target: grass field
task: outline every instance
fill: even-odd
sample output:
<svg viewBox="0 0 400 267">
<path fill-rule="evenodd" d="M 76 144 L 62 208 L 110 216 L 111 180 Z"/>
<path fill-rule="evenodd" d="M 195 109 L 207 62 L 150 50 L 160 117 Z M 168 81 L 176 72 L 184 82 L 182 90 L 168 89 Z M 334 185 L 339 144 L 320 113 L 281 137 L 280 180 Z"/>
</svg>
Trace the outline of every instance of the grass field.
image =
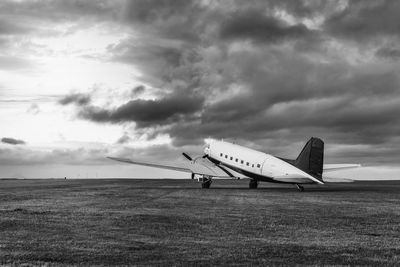
<svg viewBox="0 0 400 267">
<path fill-rule="evenodd" d="M 237 181 L 223 180 L 214 182 L 211 189 L 202 189 L 195 180 L 129 180 L 117 179 L 101 180 L 89 179 L 85 180 L 0 180 L 0 264 L 6 264 L 97 265 L 247 265 L 253 264 L 264 265 L 400 265 L 400 182 L 368 183 L 364 182 L 321 186 L 309 186 L 302 194 L 293 186 L 264 184 L 257 190 L 248 190 L 248 182 L 243 180 Z"/>
</svg>

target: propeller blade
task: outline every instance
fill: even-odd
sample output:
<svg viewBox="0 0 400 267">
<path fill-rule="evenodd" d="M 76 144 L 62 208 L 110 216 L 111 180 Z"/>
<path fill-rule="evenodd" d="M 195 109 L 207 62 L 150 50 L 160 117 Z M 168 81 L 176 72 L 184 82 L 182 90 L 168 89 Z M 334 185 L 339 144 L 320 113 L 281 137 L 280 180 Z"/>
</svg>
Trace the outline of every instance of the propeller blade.
<svg viewBox="0 0 400 267">
<path fill-rule="evenodd" d="M 183 152 L 182 155 L 190 161 L 192 161 L 192 158 L 187 154 Z"/>
</svg>

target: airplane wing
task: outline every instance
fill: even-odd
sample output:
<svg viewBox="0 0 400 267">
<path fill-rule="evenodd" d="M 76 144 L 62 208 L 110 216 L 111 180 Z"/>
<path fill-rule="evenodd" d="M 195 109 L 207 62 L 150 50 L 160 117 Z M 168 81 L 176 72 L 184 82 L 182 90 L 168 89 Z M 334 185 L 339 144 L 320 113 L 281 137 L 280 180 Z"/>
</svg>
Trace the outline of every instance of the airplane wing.
<svg viewBox="0 0 400 267">
<path fill-rule="evenodd" d="M 229 174 L 218 166 L 206 159 L 201 158 L 185 163 L 162 163 L 146 161 L 142 161 L 131 159 L 111 157 L 106 157 L 108 158 L 117 161 L 138 165 L 160 168 L 177 171 L 179 171 L 197 174 L 223 178 L 232 178 Z"/>
<path fill-rule="evenodd" d="M 323 167 L 323 172 L 327 172 L 339 170 L 348 169 L 356 168 L 361 167 L 361 164 L 324 164 Z"/>
</svg>

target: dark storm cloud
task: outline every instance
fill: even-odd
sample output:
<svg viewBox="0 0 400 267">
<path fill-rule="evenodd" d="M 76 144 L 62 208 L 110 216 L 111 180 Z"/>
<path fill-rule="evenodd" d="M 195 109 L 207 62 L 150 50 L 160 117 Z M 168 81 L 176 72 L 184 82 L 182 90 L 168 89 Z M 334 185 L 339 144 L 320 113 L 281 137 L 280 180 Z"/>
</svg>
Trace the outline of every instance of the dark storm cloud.
<svg viewBox="0 0 400 267">
<path fill-rule="evenodd" d="M 358 41 L 362 41 L 366 39 L 372 39 L 381 38 L 382 36 L 391 35 L 399 37 L 400 20 L 399 22 L 398 17 L 400 10 L 400 1 L 382 0 L 354 0 L 348 2 L 347 6 L 340 12 L 327 19 L 325 23 L 325 27 L 329 33 Z"/>
<path fill-rule="evenodd" d="M 224 39 L 249 39 L 258 42 L 278 42 L 284 39 L 301 39 L 311 35 L 311 31 L 303 24 L 299 24 L 291 26 L 287 25 L 282 21 L 276 18 L 263 15 L 261 12 L 249 11 L 251 12 L 247 12 L 236 14 L 234 13 L 230 18 L 223 22 L 220 31 L 220 37 Z"/>
<path fill-rule="evenodd" d="M 168 19 L 169 17 L 180 16 L 186 13 L 191 6 L 193 6 L 193 2 L 185 0 L 150 0 L 146 1 L 128 1 L 125 10 L 126 10 L 125 14 L 127 19 L 131 21 L 136 21 L 144 23 L 151 23 L 157 20 L 164 18 Z"/>
<path fill-rule="evenodd" d="M 202 97 L 196 96 L 175 95 L 171 95 L 164 98 L 156 100 L 146 100 L 140 99 L 132 100 L 112 110 L 91 106 L 84 106 L 79 112 L 79 116 L 88 120 L 96 122 L 120 123 L 123 122 L 136 122 L 138 127 L 154 126 L 169 123 L 173 121 L 178 121 L 186 116 L 191 116 L 202 108 L 204 100 Z"/>
<path fill-rule="evenodd" d="M 246 81 L 252 71 L 251 82 L 253 87 L 251 92 L 247 94 L 241 94 L 228 98 L 213 105 L 207 108 L 203 114 L 203 122 L 209 122 L 228 121 L 236 119 L 250 119 L 260 113 L 265 112 L 276 104 L 289 104 L 295 101 L 316 100 L 309 103 L 305 102 L 304 109 L 315 111 L 316 115 L 321 114 L 322 110 L 319 111 L 314 109 L 318 103 L 318 99 L 326 105 L 335 105 L 335 108 L 339 110 L 355 105 L 357 99 L 368 97 L 371 103 L 358 107 L 362 112 L 369 104 L 379 103 L 378 98 L 385 102 L 392 97 L 397 97 L 399 92 L 399 79 L 395 72 L 387 72 L 379 73 L 376 71 L 363 74 L 351 69 L 347 69 L 341 65 L 322 68 L 318 69 L 318 65 L 308 63 L 296 60 L 292 57 L 291 61 L 284 63 L 285 59 L 280 57 L 280 62 L 277 67 L 286 70 L 283 72 L 271 75 L 268 71 L 262 71 L 262 66 L 243 68 L 243 74 L 238 73 L 237 75 L 242 81 Z M 287 120 L 277 119 L 275 123 L 281 123 L 285 124 Z M 338 96 L 342 101 L 337 103 Z M 366 109 L 365 114 L 370 113 Z M 290 76 L 290 80 L 285 78 Z M 329 110 L 326 114 L 331 114 Z M 255 63 L 256 59 L 251 61 Z"/>
<path fill-rule="evenodd" d="M 184 40 L 188 42 L 194 42 L 200 40 L 201 35 L 196 30 L 199 23 L 199 18 L 206 14 L 197 1 L 183 0 L 151 0 L 147 1 L 128 1 L 126 6 L 124 9 L 124 18 L 129 23 L 140 24 L 143 29 L 158 33 L 157 36 L 169 39 L 173 39 Z"/>
<path fill-rule="evenodd" d="M 5 137 L 1 139 L 1 142 L 7 144 L 13 145 L 17 145 L 26 144 L 26 142 L 22 140 L 17 139 L 8 137 Z"/>
<path fill-rule="evenodd" d="M 138 44 L 135 40 L 129 38 L 122 41 L 116 45 L 108 48 L 110 53 L 112 54 L 112 60 L 129 64 L 132 64 L 136 66 L 142 71 L 145 76 L 145 82 L 153 83 L 157 85 L 163 83 L 159 81 L 167 80 L 171 75 L 174 69 L 178 67 L 181 63 L 182 53 L 185 51 L 179 45 L 166 43 L 157 43 L 157 40 L 144 41 Z"/>
<path fill-rule="evenodd" d="M 72 93 L 74 94 L 67 95 L 61 98 L 58 102 L 62 105 L 75 104 L 79 106 L 87 105 L 91 100 L 91 98 L 89 95 L 85 94 L 77 93 Z"/>
<path fill-rule="evenodd" d="M 376 56 L 388 59 L 397 60 L 400 58 L 400 48 L 384 47 L 382 47 L 376 51 Z"/>
<path fill-rule="evenodd" d="M 268 1 L 271 5 L 271 8 L 279 8 L 286 11 L 294 16 L 298 17 L 313 18 L 318 15 L 325 15 L 335 11 L 343 2 L 342 0 L 321 1 L 317 0 L 305 0 L 307 1 L 302 0 L 298 1 L 286 0 L 279 0 L 265 1 L 261 0 L 260 2 L 264 4 Z"/>
</svg>

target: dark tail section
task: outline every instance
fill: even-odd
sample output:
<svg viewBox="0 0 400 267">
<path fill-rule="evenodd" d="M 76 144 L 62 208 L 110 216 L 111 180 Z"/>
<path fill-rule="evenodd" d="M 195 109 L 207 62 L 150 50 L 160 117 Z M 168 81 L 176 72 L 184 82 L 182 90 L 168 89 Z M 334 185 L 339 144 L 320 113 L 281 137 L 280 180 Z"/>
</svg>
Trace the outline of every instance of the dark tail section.
<svg viewBox="0 0 400 267">
<path fill-rule="evenodd" d="M 323 164 L 324 152 L 324 143 L 320 138 L 312 137 L 306 144 L 299 155 L 295 161 L 294 159 L 293 165 L 309 174 L 318 179 L 322 181 Z"/>
</svg>

